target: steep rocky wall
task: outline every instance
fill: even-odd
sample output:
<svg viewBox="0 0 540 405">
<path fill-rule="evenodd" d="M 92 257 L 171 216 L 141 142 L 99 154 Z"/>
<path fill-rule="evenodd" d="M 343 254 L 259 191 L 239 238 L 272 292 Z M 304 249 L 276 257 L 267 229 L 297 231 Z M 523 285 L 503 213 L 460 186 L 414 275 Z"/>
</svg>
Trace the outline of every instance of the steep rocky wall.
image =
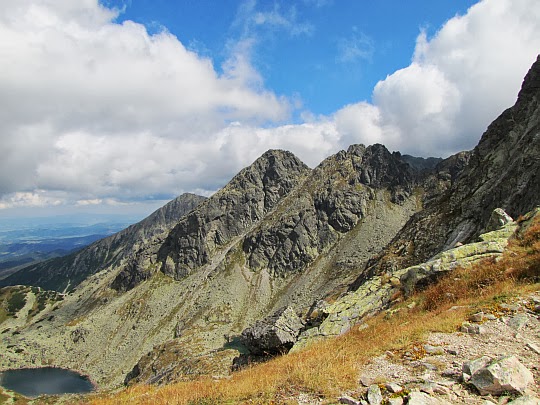
<svg viewBox="0 0 540 405">
<path fill-rule="evenodd" d="M 466 243 L 475 239 L 483 230 L 493 209 L 501 207 L 513 217 L 532 210 L 540 201 L 540 55 L 525 78 L 515 105 L 505 111 L 490 125 L 478 144 L 471 153 L 467 164 L 450 189 L 429 201 L 424 210 L 414 215 L 381 256 L 372 262 L 372 274 L 387 270 L 395 269 L 422 262 L 442 250 L 450 248 L 458 242 Z"/>
<path fill-rule="evenodd" d="M 274 150 L 265 153 L 253 164 L 239 173 L 228 185 L 219 191 L 197 209 L 184 218 L 170 233 L 158 252 L 158 259 L 161 264 L 161 271 L 178 279 L 184 277 L 195 269 L 210 262 L 212 256 L 217 250 L 226 245 L 234 238 L 240 236 L 261 219 L 286 195 L 300 182 L 310 169 L 291 153 Z"/>
</svg>

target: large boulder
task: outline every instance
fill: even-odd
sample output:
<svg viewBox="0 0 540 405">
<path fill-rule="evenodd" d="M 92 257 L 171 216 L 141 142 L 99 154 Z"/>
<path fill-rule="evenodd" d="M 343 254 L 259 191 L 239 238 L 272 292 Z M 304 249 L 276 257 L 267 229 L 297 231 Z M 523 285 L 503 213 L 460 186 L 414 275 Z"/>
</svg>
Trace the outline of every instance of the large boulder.
<svg viewBox="0 0 540 405">
<path fill-rule="evenodd" d="M 495 360 L 485 367 L 479 369 L 473 373 L 470 381 L 479 391 L 481 395 L 501 395 L 505 393 L 518 394 L 523 394 L 528 385 L 535 382 L 532 373 L 514 356 L 507 356 Z"/>
<path fill-rule="evenodd" d="M 299 334 L 304 325 L 304 323 L 291 307 L 284 307 L 272 315 L 260 321 L 258 321 L 252 326 L 244 330 L 241 335 L 241 341 L 249 350 L 253 354 L 258 355 L 279 354 L 288 352 L 296 341 Z"/>
</svg>

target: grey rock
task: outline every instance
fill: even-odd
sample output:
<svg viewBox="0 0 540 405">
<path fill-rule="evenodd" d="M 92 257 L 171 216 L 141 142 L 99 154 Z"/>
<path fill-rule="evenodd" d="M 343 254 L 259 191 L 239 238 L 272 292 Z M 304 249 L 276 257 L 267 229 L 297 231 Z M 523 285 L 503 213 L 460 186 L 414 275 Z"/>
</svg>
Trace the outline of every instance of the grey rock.
<svg viewBox="0 0 540 405">
<path fill-rule="evenodd" d="M 377 384 L 373 384 L 368 387 L 367 396 L 368 401 L 370 405 L 379 405 L 382 403 L 383 399 L 381 391 L 378 385 Z"/>
<path fill-rule="evenodd" d="M 338 400 L 338 401 L 340 404 L 353 405 L 360 405 L 361 402 L 352 397 L 347 395 L 342 395 Z"/>
<path fill-rule="evenodd" d="M 282 354 L 287 352 L 295 343 L 300 331 L 305 323 L 297 315 L 291 307 L 286 307 L 277 311 L 277 312 L 261 321 L 257 321 L 254 325 L 244 330 L 241 335 L 241 342 L 249 349 L 252 354 L 264 355 L 269 354 Z"/>
<path fill-rule="evenodd" d="M 485 229 L 485 232 L 493 231 L 499 229 L 505 225 L 513 221 L 512 217 L 511 217 L 501 208 L 495 208 L 492 212 L 488 222 Z"/>
<path fill-rule="evenodd" d="M 424 350 L 425 350 L 427 354 L 434 355 L 442 355 L 445 353 L 444 348 L 438 346 L 434 346 L 427 344 L 425 345 L 424 346 Z"/>
<path fill-rule="evenodd" d="M 527 349 L 528 348 L 537 354 L 540 355 L 540 348 L 535 344 L 531 342 L 527 342 L 526 345 Z"/>
<path fill-rule="evenodd" d="M 262 220 L 277 204 L 287 194 L 310 172 L 309 168 L 290 152 L 275 150 L 270 150 L 257 159 L 253 164 L 239 172 L 227 185 L 183 218 L 169 234 L 161 246 L 156 258 L 161 265 L 161 271 L 179 280 L 185 277 L 198 268 L 208 263 L 215 251 L 229 243 L 232 239 L 245 233 L 253 224 Z"/>
<path fill-rule="evenodd" d="M 492 360 L 493 359 L 487 356 L 483 356 L 479 358 L 477 358 L 477 359 L 465 362 L 462 367 L 462 371 L 470 376 L 474 374 L 479 370 L 486 367 L 491 363 Z"/>
<path fill-rule="evenodd" d="M 402 397 L 393 397 L 388 399 L 388 405 L 403 405 L 404 401 Z"/>
<path fill-rule="evenodd" d="M 490 394 L 495 395 L 500 395 L 504 393 L 513 393 L 522 394 L 530 383 L 534 382 L 532 373 L 524 366 L 523 366 L 515 356 L 507 356 L 491 362 L 488 366 L 480 369 L 473 373 L 470 382 L 478 389 L 482 395 Z"/>
<path fill-rule="evenodd" d="M 395 383 L 391 383 L 393 382 L 385 384 L 386 389 L 391 393 L 397 393 L 402 391 L 403 389 L 403 387 Z"/>
<path fill-rule="evenodd" d="M 470 316 L 470 318 L 469 318 L 471 322 L 482 322 L 485 318 L 485 316 L 483 312 L 478 312 L 480 313 L 476 313 Z"/>
<path fill-rule="evenodd" d="M 485 333 L 485 328 L 480 325 L 472 324 L 468 322 L 464 322 L 460 328 L 460 331 L 465 333 L 474 334 L 481 334 Z"/>
<path fill-rule="evenodd" d="M 527 315 L 523 314 L 517 314 L 507 320 L 507 325 L 516 330 L 520 330 L 527 324 L 528 320 L 528 319 Z"/>
</svg>

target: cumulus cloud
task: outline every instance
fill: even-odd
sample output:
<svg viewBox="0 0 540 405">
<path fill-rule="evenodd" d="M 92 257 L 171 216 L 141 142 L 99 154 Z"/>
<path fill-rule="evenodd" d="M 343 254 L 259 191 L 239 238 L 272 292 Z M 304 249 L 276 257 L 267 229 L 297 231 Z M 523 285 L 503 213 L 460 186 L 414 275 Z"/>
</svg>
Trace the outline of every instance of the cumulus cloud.
<svg viewBox="0 0 540 405">
<path fill-rule="evenodd" d="M 374 87 L 372 100 L 349 104 L 327 118 L 303 113 L 306 123 L 286 125 L 293 103 L 265 88 L 263 78 L 250 62 L 255 39 L 246 34 L 230 48 L 231 56 L 218 70 L 212 60 L 186 48 L 178 39 L 165 30 L 151 36 L 143 26 L 132 22 L 114 23 L 118 12 L 99 5 L 97 0 L 24 0 L 12 1 L 0 0 L 0 67 L 0 207 L 66 205 L 85 207 L 106 206 L 169 198 L 186 191 L 208 195 L 226 183 L 237 172 L 269 148 L 289 149 L 313 167 L 325 157 L 353 143 L 384 143 L 392 150 L 413 154 L 442 156 L 473 147 L 491 120 L 514 102 L 522 80 L 540 48 L 540 4 L 535 0 L 482 0 L 465 14 L 449 20 L 432 38 L 420 32 L 410 65 L 388 76 Z M 246 2 L 245 16 L 249 16 L 252 26 L 271 27 L 295 35 L 289 22 L 298 24 L 298 17 L 288 9 L 272 8 L 258 12 L 254 2 Z"/>
<path fill-rule="evenodd" d="M 186 49 L 178 39 L 166 31 L 150 35 L 142 25 L 129 21 L 119 24 L 114 22 L 118 12 L 104 7 L 95 0 L 74 1 L 69 0 L 1 1 L 0 41 L 0 134 L 2 145 L 0 153 L 0 194 L 35 189 L 103 193 L 112 192 L 139 195 L 155 190 L 158 180 L 138 176 L 152 175 L 163 161 L 183 160 L 183 164 L 160 168 L 168 174 L 178 170 L 193 174 L 189 166 L 198 168 L 197 157 L 185 158 L 192 149 L 204 150 L 201 140 L 210 137 L 232 121 L 241 121 L 251 125 L 280 122 L 290 115 L 290 107 L 287 101 L 264 88 L 260 79 L 247 60 L 242 58 L 242 49 L 233 51 L 221 74 L 217 73 L 211 60 Z M 183 188 L 177 185 L 170 193 Z M 160 185 L 168 187 L 172 181 Z"/>
<path fill-rule="evenodd" d="M 335 115 L 337 126 L 348 129 L 343 135 L 348 142 L 363 142 L 376 138 L 390 148 L 414 154 L 444 156 L 474 146 L 489 123 L 506 108 L 514 103 L 523 78 L 540 49 L 540 3 L 534 0 L 484 0 L 470 8 L 465 15 L 452 18 L 430 39 L 423 31 L 418 37 L 412 63 L 407 67 L 392 74 L 375 86 L 371 107 L 366 108 L 365 103 L 346 107 Z M 352 111 L 366 112 L 352 115 Z"/>
</svg>

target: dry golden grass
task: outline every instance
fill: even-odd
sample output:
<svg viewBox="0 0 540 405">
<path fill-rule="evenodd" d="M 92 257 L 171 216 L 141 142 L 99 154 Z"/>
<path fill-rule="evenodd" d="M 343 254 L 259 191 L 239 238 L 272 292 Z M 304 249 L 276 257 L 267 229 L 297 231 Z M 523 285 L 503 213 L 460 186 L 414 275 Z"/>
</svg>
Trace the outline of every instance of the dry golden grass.
<svg viewBox="0 0 540 405">
<path fill-rule="evenodd" d="M 451 332 L 456 330 L 468 313 L 479 308 L 487 308 L 494 305 L 500 298 L 524 293 L 538 287 L 540 272 L 540 221 L 536 221 L 521 238 L 514 240 L 500 262 L 484 262 L 466 269 L 458 269 L 440 280 L 434 285 L 410 298 L 391 316 L 381 314 L 368 320 L 369 328 L 360 331 L 356 327 L 341 337 L 320 342 L 301 352 L 280 357 L 264 364 L 256 365 L 235 373 L 228 379 L 215 380 L 208 378 L 158 387 L 141 385 L 110 394 L 100 394 L 89 398 L 89 402 L 96 405 L 121 404 L 191 404 L 195 405 L 218 404 L 278 404 L 297 403 L 292 399 L 299 393 L 305 393 L 332 401 L 342 392 L 357 388 L 359 368 L 371 358 L 388 350 L 402 350 L 422 341 L 430 331 Z M 413 300 L 419 304 L 412 311 L 405 307 L 407 303 Z M 447 311 L 452 306 L 461 306 L 458 310 Z"/>
</svg>

